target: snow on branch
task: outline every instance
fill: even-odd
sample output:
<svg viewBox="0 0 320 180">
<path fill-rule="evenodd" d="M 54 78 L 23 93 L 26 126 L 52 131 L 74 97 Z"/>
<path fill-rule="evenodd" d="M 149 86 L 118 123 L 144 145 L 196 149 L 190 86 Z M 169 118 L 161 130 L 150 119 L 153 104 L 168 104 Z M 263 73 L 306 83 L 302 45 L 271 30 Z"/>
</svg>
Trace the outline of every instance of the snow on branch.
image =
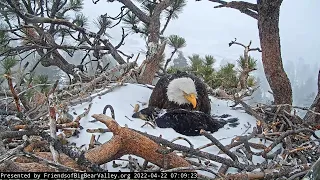
<svg viewBox="0 0 320 180">
<path fill-rule="evenodd" d="M 87 159 L 96 164 L 103 164 L 110 161 L 122 156 L 126 154 L 132 154 L 137 156 L 142 157 L 148 161 L 157 165 L 164 168 L 164 163 L 163 159 L 167 156 L 168 161 L 168 168 L 183 167 L 187 167 L 191 165 L 188 162 L 174 153 L 170 153 L 165 155 L 158 153 L 155 151 L 161 148 L 158 144 L 146 137 L 128 128 L 119 126 L 119 124 L 112 118 L 102 114 L 96 114 L 92 116 L 99 121 L 105 124 L 108 128 L 113 134 L 113 136 L 111 140 L 98 147 L 89 150 L 85 155 Z"/>
<path fill-rule="evenodd" d="M 258 8 L 257 4 L 249 3 L 250 2 L 238 1 L 234 1 L 228 2 L 221 0 L 209 0 L 209 1 L 221 4 L 222 5 L 215 6 L 215 8 L 220 8 L 224 7 L 236 9 L 240 11 L 242 13 L 246 14 L 255 19 L 258 19 Z"/>
</svg>

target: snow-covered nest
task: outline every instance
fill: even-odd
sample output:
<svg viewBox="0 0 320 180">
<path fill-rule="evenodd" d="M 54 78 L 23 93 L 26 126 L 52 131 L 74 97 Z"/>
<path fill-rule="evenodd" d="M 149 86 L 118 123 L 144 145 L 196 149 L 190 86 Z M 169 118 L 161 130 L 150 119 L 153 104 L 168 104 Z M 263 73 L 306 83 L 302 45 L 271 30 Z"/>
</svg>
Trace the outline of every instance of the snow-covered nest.
<svg viewBox="0 0 320 180">
<path fill-rule="evenodd" d="M 71 137 L 68 139 L 79 147 L 85 145 L 84 147 L 87 148 L 92 134 L 85 131 L 89 129 L 106 128 L 106 126 L 100 122 L 88 122 L 94 119 L 90 115 L 97 114 L 101 114 L 105 105 L 109 104 L 113 106 L 115 113 L 115 119 L 119 125 L 124 127 L 126 125 L 130 128 L 153 135 L 158 136 L 162 135 L 163 138 L 170 141 L 177 137 L 183 137 L 188 139 L 194 146 L 194 148 L 197 148 L 212 142 L 203 136 L 188 137 L 175 132 L 172 128 L 163 129 L 159 128 L 154 129 L 148 125 L 141 127 L 146 122 L 140 119 L 131 118 L 133 111 L 133 107 L 135 104 L 139 104 L 141 109 L 147 107 L 148 100 L 151 94 L 152 90 L 143 85 L 137 84 L 125 84 L 102 96 L 99 96 L 93 99 L 91 109 L 88 115 L 81 119 L 80 123 L 83 128 L 78 137 Z M 245 110 L 237 109 L 233 109 L 229 106 L 233 104 L 233 102 L 225 100 L 220 100 L 210 96 L 212 109 L 211 115 L 218 115 L 229 114 L 233 117 L 228 117 L 230 118 L 235 117 L 239 119 L 240 124 L 236 127 L 231 127 L 227 124 L 217 132 L 213 133 L 212 135 L 219 140 L 224 145 L 228 145 L 235 136 L 244 135 L 252 132 L 252 128 L 256 126 L 256 119 L 243 111 Z M 80 114 L 84 112 L 86 107 L 87 109 L 90 102 L 70 107 L 70 114 Z M 99 142 L 104 143 L 111 139 L 113 135 L 112 133 L 108 132 L 106 133 L 95 133 L 98 137 L 100 134 Z M 128 169 L 119 167 L 114 168 L 112 165 L 114 163 L 110 162 L 106 166 L 102 166 L 110 171 L 128 171 Z M 204 151 L 217 155 L 220 150 L 215 146 L 211 146 L 203 149 Z M 189 146 L 187 142 L 183 140 L 179 140 L 174 142 L 182 145 Z M 122 167 L 126 166 L 127 161 L 117 160 L 116 164 L 122 164 Z M 253 158 L 253 163 L 262 162 L 261 158 Z M 141 165 L 144 159 L 136 157 Z M 217 171 L 217 167 L 212 166 L 212 170 Z M 257 143 L 259 143 L 259 139 L 252 139 Z M 224 154 L 218 156 L 230 158 Z M 107 115 L 111 116 L 109 109 L 106 114 Z M 212 162 L 220 167 L 221 164 Z M 123 159 L 127 159 L 127 155 L 121 158 Z M 213 174 L 203 173 L 208 176 Z M 229 172 L 233 170 L 229 168 Z"/>
</svg>

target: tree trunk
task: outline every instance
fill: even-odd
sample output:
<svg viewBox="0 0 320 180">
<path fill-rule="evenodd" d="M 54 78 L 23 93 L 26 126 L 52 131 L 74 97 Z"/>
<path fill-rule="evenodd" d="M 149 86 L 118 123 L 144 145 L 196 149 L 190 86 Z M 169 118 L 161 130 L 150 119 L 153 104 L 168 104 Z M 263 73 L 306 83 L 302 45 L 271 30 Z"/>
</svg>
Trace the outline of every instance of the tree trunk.
<svg viewBox="0 0 320 180">
<path fill-rule="evenodd" d="M 258 20 L 258 25 L 260 41 L 261 46 L 262 50 L 262 59 L 265 73 L 269 84 L 273 92 L 275 104 L 292 104 L 292 93 L 291 84 L 284 70 L 282 62 L 281 53 L 280 41 L 279 28 L 279 21 L 280 7 L 283 0 L 258 0 L 257 2 L 259 15 Z"/>
<path fill-rule="evenodd" d="M 158 72 L 159 68 L 159 64 L 161 63 L 157 62 L 157 59 L 153 58 L 155 59 L 150 59 L 150 61 L 148 62 L 146 62 L 145 66 L 142 71 L 139 78 L 138 82 L 142 84 L 152 84 L 152 82 L 154 78 L 155 73 Z"/>
<path fill-rule="evenodd" d="M 145 63 L 142 68 L 142 71 L 139 77 L 138 82 L 144 84 L 152 84 L 153 78 L 154 80 L 154 75 L 159 71 L 159 67 L 161 60 L 161 58 L 160 58 L 163 53 L 163 51 L 159 42 L 160 32 L 160 18 L 158 17 L 154 17 L 151 21 L 151 22 L 148 29 L 149 34 L 147 44 L 148 42 L 148 49 L 147 56 L 145 62 Z"/>
</svg>

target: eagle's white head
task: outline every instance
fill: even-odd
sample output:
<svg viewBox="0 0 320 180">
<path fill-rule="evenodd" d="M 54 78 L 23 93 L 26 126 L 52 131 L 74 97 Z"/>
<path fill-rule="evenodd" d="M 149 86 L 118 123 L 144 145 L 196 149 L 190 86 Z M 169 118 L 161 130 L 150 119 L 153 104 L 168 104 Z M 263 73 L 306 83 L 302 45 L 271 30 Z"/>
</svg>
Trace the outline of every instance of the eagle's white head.
<svg viewBox="0 0 320 180">
<path fill-rule="evenodd" d="M 171 81 L 168 86 L 167 89 L 167 96 L 169 101 L 172 101 L 180 105 L 185 104 L 192 104 L 194 108 L 196 107 L 197 103 L 196 101 L 197 95 L 196 87 L 194 82 L 191 78 L 185 77 L 181 77 L 183 78 L 177 78 Z"/>
</svg>

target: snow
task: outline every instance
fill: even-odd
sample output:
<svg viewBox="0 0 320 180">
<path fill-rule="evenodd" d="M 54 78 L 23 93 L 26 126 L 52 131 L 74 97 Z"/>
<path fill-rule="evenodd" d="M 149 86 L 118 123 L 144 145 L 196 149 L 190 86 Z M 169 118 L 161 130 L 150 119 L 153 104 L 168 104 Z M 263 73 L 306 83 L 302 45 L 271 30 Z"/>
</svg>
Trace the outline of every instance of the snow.
<svg viewBox="0 0 320 180">
<path fill-rule="evenodd" d="M 86 129 L 107 128 L 105 125 L 99 122 L 88 122 L 95 118 L 90 117 L 94 114 L 101 114 L 105 105 L 109 104 L 113 106 L 115 113 L 115 120 L 122 126 L 126 125 L 130 128 L 143 132 L 157 136 L 162 135 L 162 137 L 170 141 L 177 137 L 184 137 L 191 141 L 195 148 L 208 144 L 210 140 L 203 136 L 197 136 L 191 137 L 182 135 L 169 128 L 164 129 L 160 128 L 153 129 L 150 125 L 141 126 L 146 122 L 140 119 L 136 119 L 131 117 L 133 113 L 133 107 L 135 104 L 139 104 L 141 109 L 147 107 L 148 100 L 151 94 L 152 90 L 143 85 L 137 84 L 124 84 L 124 86 L 117 87 L 112 91 L 100 97 L 93 98 L 92 105 L 89 114 L 81 119 L 80 123 L 83 128 L 80 132 L 78 137 L 70 137 L 68 141 L 76 143 L 78 147 L 84 145 L 87 149 L 92 133 L 86 132 Z M 233 128 L 226 125 L 211 135 L 219 139 L 222 144 L 227 145 L 231 143 L 232 138 L 239 135 L 245 135 L 248 133 L 252 132 L 252 128 L 256 126 L 256 119 L 243 111 L 245 110 L 237 109 L 233 109 L 229 106 L 233 104 L 233 102 L 224 100 L 220 100 L 210 96 L 212 107 L 211 115 L 216 115 L 229 114 L 233 117 L 237 117 L 240 123 L 237 127 Z M 76 113 L 78 115 L 84 112 L 86 107 L 87 109 L 90 102 L 70 107 L 70 114 Z M 100 134 L 99 143 L 105 143 L 113 137 L 111 131 L 106 133 L 95 133 L 97 137 Z M 202 150 L 217 155 L 220 150 L 214 146 L 210 146 Z M 108 162 L 106 168 L 110 171 L 125 171 L 128 169 L 122 169 L 121 167 L 115 168 L 112 167 L 112 162 Z M 183 140 L 178 140 L 174 142 L 189 147 L 189 144 Z M 116 163 L 122 163 L 124 167 L 127 162 L 118 160 Z M 263 159 L 255 157 L 253 161 L 258 162 Z M 143 163 L 143 159 L 134 157 L 138 159 L 139 163 Z M 219 154 L 219 156 L 229 158 L 224 154 Z M 107 110 L 107 115 L 111 116 L 110 110 Z M 128 159 L 126 155 L 120 159 Z M 254 142 L 259 142 L 259 140 L 255 138 Z M 215 164 L 220 166 L 219 162 Z M 206 172 L 205 175 L 211 175 Z"/>
</svg>

